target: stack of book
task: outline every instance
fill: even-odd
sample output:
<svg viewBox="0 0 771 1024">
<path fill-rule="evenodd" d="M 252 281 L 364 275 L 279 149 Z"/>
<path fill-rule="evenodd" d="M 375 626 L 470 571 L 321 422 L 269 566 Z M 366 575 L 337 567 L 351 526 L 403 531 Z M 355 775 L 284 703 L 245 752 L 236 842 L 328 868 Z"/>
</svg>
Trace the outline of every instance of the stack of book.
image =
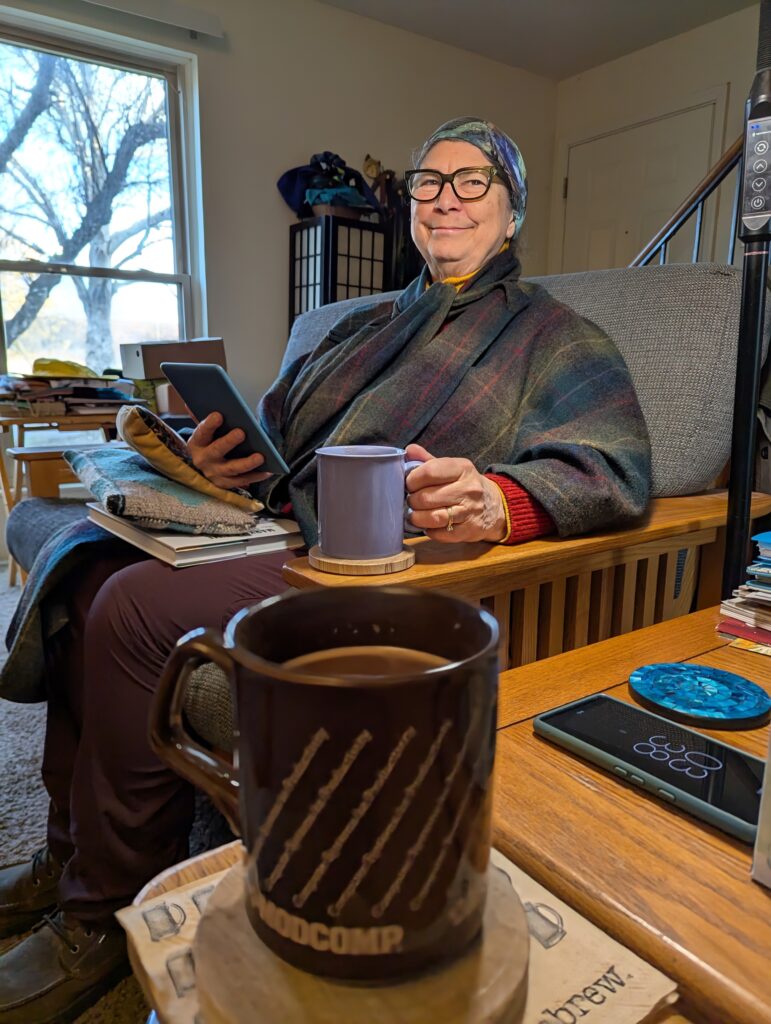
<svg viewBox="0 0 771 1024">
<path fill-rule="evenodd" d="M 239 535 L 213 535 L 181 533 L 176 531 L 159 531 L 145 529 L 125 518 L 114 515 L 96 503 L 88 503 L 88 516 L 91 521 L 138 548 L 177 568 L 204 563 L 301 547 L 305 544 L 298 524 L 292 520 L 259 516 L 252 533 Z"/>
<path fill-rule="evenodd" d="M 748 579 L 734 591 L 732 598 L 724 600 L 720 606 L 721 619 L 716 629 L 720 634 L 737 638 L 771 649 L 771 531 L 752 537 L 758 546 L 759 556 L 747 568 Z"/>
<path fill-rule="evenodd" d="M 86 415 L 115 412 L 124 404 L 137 402 L 131 382 L 112 377 L 54 377 L 42 374 L 9 374 L 0 376 L 0 414 L 27 414 L 31 416 L 49 416 L 79 414 Z"/>
</svg>

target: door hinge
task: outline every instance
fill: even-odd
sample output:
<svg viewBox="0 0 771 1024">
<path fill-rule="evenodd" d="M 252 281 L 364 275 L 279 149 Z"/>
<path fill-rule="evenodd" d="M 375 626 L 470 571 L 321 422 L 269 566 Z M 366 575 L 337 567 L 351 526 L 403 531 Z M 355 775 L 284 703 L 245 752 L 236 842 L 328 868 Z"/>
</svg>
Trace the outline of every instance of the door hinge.
<svg viewBox="0 0 771 1024">
<path fill-rule="evenodd" d="M 563 178 L 563 199 L 567 199 L 568 193 L 568 177 Z"/>
</svg>

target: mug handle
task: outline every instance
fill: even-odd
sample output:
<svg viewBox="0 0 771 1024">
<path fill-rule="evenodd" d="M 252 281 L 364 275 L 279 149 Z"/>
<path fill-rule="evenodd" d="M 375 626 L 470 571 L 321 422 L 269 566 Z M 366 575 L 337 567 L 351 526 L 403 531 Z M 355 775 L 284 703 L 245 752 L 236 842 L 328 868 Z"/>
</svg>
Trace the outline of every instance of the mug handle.
<svg viewBox="0 0 771 1024">
<path fill-rule="evenodd" d="M 168 909 L 169 913 L 176 927 L 176 932 L 178 933 L 186 922 L 187 916 L 185 911 L 178 903 L 168 903 Z M 174 913 L 177 911 L 178 915 Z"/>
<path fill-rule="evenodd" d="M 222 645 L 222 637 L 215 630 L 199 628 L 189 632 L 179 640 L 166 662 L 150 709 L 149 740 L 153 751 L 180 775 L 207 793 L 226 818 L 236 834 L 241 834 L 239 807 L 239 782 L 236 768 L 194 740 L 185 729 L 183 711 L 185 694 L 190 675 L 202 662 L 209 661 L 218 665 L 230 679 L 232 690 L 234 675 L 234 661 Z"/>
<path fill-rule="evenodd" d="M 422 535 L 424 531 L 412 525 L 410 518 L 411 510 L 408 505 L 405 497 L 404 529 L 406 533 L 415 536 Z M 408 474 L 414 469 L 424 465 L 424 462 L 420 460 L 411 460 L 404 463 L 404 473 L 405 481 Z"/>
<path fill-rule="evenodd" d="M 537 909 L 543 916 L 557 927 L 558 927 L 560 931 L 564 931 L 564 923 L 562 918 L 558 911 L 548 905 L 541 903 L 536 903 L 532 906 Z"/>
</svg>

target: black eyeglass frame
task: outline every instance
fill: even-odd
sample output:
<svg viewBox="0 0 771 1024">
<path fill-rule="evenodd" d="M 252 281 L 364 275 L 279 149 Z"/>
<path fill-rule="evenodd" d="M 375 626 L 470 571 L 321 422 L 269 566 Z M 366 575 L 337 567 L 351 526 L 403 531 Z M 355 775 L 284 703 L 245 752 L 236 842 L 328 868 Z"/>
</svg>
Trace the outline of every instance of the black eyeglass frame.
<svg viewBox="0 0 771 1024">
<path fill-rule="evenodd" d="M 446 183 L 449 183 L 455 196 L 463 203 L 480 201 L 487 195 L 494 180 L 498 179 L 502 185 L 508 189 L 508 182 L 498 169 L 491 165 L 480 167 L 460 167 L 449 175 L 431 168 L 418 168 L 405 171 L 404 178 L 408 193 L 411 199 L 419 203 L 434 202 L 441 194 Z M 479 196 L 471 198 L 460 196 L 455 187 L 455 178 L 457 174 L 471 171 L 476 171 L 487 176 L 487 186 L 484 192 Z M 427 173 L 435 175 L 440 179 L 440 186 L 436 194 L 430 198 L 422 199 L 415 197 L 411 190 L 411 182 L 414 176 Z"/>
</svg>

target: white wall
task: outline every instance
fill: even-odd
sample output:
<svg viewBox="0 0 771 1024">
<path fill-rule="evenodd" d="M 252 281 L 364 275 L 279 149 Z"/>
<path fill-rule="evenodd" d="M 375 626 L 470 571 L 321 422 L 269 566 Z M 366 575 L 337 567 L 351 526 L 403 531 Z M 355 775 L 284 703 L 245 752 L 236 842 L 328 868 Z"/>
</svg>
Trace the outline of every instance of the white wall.
<svg viewBox="0 0 771 1024">
<path fill-rule="evenodd" d="M 367 152 L 398 171 L 408 166 L 409 154 L 439 122 L 469 112 L 494 120 L 519 142 L 526 160 L 532 188 L 524 250 L 527 273 L 545 272 L 557 86 L 546 79 L 311 0 L 197 0 L 193 6 L 219 16 L 226 34 L 225 40 L 191 39 L 186 32 L 72 0 L 7 0 L 6 5 L 196 53 L 199 61 L 201 149 L 209 333 L 224 335 L 230 370 L 252 401 L 270 384 L 279 365 L 287 333 L 288 281 L 288 226 L 296 219 L 274 186 L 282 171 L 307 162 L 312 154 L 327 149 L 339 153 L 351 166 L 360 168 Z"/>
<path fill-rule="evenodd" d="M 567 146 L 600 134 L 672 112 L 702 98 L 706 91 L 729 85 L 725 126 L 720 126 L 722 136 L 719 151 L 723 152 L 743 130 L 743 110 L 755 70 L 759 9 L 757 5 L 559 82 L 555 131 L 555 159 L 552 181 L 552 202 L 547 263 L 549 273 L 556 273 L 560 270 L 564 207 L 561 185 L 567 169 Z M 724 225 L 729 213 L 730 195 L 722 195 L 720 226 Z M 715 258 L 724 259 L 721 252 Z"/>
</svg>

